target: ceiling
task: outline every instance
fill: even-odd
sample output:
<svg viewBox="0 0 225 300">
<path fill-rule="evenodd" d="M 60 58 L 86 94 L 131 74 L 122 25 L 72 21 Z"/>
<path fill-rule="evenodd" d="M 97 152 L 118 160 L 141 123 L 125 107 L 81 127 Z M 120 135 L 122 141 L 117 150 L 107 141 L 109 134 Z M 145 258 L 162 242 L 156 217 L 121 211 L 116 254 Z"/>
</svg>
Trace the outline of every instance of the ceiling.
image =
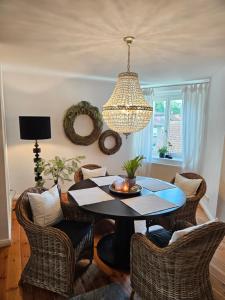
<svg viewBox="0 0 225 300">
<path fill-rule="evenodd" d="M 138 72 L 142 81 L 152 83 L 167 82 L 196 79 L 208 77 L 225 64 L 225 0 L 219 0 L 67 0 L 0 0 L 0 58 L 2 63 L 20 68 L 31 67 L 40 70 L 48 70 L 92 78 L 115 78 L 119 72 L 126 70 L 127 50 L 122 38 L 127 35 L 134 35 L 136 38 L 131 50 L 131 69 Z"/>
</svg>

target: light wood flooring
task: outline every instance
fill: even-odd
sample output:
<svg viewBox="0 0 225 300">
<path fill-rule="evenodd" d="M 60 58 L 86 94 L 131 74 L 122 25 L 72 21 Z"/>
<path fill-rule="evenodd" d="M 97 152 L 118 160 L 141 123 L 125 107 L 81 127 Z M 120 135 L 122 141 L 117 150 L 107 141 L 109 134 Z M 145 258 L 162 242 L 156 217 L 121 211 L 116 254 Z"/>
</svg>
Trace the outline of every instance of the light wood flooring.
<svg viewBox="0 0 225 300">
<path fill-rule="evenodd" d="M 53 293 L 33 287 L 27 286 L 24 288 L 18 287 L 18 280 L 19 282 L 21 272 L 25 265 L 29 256 L 29 245 L 25 233 L 18 223 L 14 211 L 12 214 L 12 245 L 8 247 L 0 248 L 0 300 L 19 300 L 23 299 L 28 300 L 56 300 L 65 299 Z M 215 300 L 220 300 L 225 299 L 225 238 L 214 255 L 210 268 L 210 274 L 214 292 Z M 96 253 L 96 245 L 101 236 L 106 233 L 112 231 L 114 225 L 105 222 L 105 223 L 98 226 L 95 236 L 95 253 L 94 260 L 98 267 L 109 277 L 110 281 L 121 283 L 126 292 L 130 294 L 130 285 L 129 274 L 127 273 L 117 271 L 107 266 L 101 262 Z M 202 223 L 208 220 L 199 206 L 197 213 L 198 219 L 198 223 Z M 136 226 L 138 231 L 143 231 L 145 228 L 145 223 L 139 221 Z"/>
</svg>

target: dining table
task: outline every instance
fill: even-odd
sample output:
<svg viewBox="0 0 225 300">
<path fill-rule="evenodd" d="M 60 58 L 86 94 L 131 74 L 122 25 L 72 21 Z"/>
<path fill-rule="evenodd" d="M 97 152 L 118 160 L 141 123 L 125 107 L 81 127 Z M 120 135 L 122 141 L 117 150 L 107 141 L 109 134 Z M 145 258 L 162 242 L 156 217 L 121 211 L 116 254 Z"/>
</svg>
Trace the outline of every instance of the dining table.
<svg viewBox="0 0 225 300">
<path fill-rule="evenodd" d="M 97 252 L 98 256 L 103 262 L 111 267 L 119 269 L 129 269 L 130 261 L 130 244 L 132 235 L 135 233 L 135 228 L 134 224 L 135 220 L 148 220 L 154 224 L 154 219 L 171 215 L 176 211 L 185 205 L 186 197 L 183 191 L 178 187 L 162 180 L 159 181 L 166 186 L 162 189 L 153 191 L 146 187 L 142 187 L 141 191 L 137 194 L 132 195 L 128 193 L 116 193 L 111 191 L 109 184 L 101 186 L 98 186 L 95 182 L 90 179 L 86 179 L 72 185 L 69 189 L 68 198 L 69 196 L 69 201 L 73 201 L 78 206 L 77 200 L 69 193 L 73 191 L 97 187 L 114 198 L 111 200 L 98 202 L 79 206 L 79 208 L 86 213 L 96 217 L 96 219 L 102 218 L 115 220 L 115 231 L 102 237 L 97 244 Z M 123 202 L 123 200 L 143 196 L 147 196 L 150 195 L 154 195 L 173 204 L 174 206 L 170 208 L 151 212 L 152 213 L 141 214 L 137 211 Z M 137 180 L 143 180 L 150 179 L 148 177 L 138 176 Z M 154 183 L 154 179 L 158 183 L 158 179 L 150 178 Z"/>
</svg>

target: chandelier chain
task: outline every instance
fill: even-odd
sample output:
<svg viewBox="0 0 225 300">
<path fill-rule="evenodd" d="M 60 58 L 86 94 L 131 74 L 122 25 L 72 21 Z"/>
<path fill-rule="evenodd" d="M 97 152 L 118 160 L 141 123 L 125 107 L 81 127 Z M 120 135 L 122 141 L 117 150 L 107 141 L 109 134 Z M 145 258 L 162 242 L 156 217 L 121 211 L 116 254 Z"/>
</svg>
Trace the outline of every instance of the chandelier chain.
<svg viewBox="0 0 225 300">
<path fill-rule="evenodd" d="M 127 68 L 127 72 L 130 72 L 130 43 L 127 44 L 128 48 L 128 57 Z"/>
</svg>

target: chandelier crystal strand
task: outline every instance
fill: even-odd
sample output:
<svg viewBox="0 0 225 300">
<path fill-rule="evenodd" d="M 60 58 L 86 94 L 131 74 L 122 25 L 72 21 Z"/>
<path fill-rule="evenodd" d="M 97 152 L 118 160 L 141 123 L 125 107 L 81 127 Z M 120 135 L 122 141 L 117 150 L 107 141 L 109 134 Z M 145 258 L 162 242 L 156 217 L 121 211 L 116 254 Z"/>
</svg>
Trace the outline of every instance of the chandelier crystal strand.
<svg viewBox="0 0 225 300">
<path fill-rule="evenodd" d="M 124 41 L 126 41 L 128 48 L 128 55 L 127 72 L 120 73 L 115 87 L 111 97 L 103 107 L 103 117 L 108 126 L 113 130 L 120 133 L 129 134 L 140 130 L 144 128 L 148 123 L 152 115 L 152 108 L 145 99 L 138 80 L 138 74 L 130 71 L 130 46 L 134 38 L 129 36 L 124 38 Z"/>
</svg>

